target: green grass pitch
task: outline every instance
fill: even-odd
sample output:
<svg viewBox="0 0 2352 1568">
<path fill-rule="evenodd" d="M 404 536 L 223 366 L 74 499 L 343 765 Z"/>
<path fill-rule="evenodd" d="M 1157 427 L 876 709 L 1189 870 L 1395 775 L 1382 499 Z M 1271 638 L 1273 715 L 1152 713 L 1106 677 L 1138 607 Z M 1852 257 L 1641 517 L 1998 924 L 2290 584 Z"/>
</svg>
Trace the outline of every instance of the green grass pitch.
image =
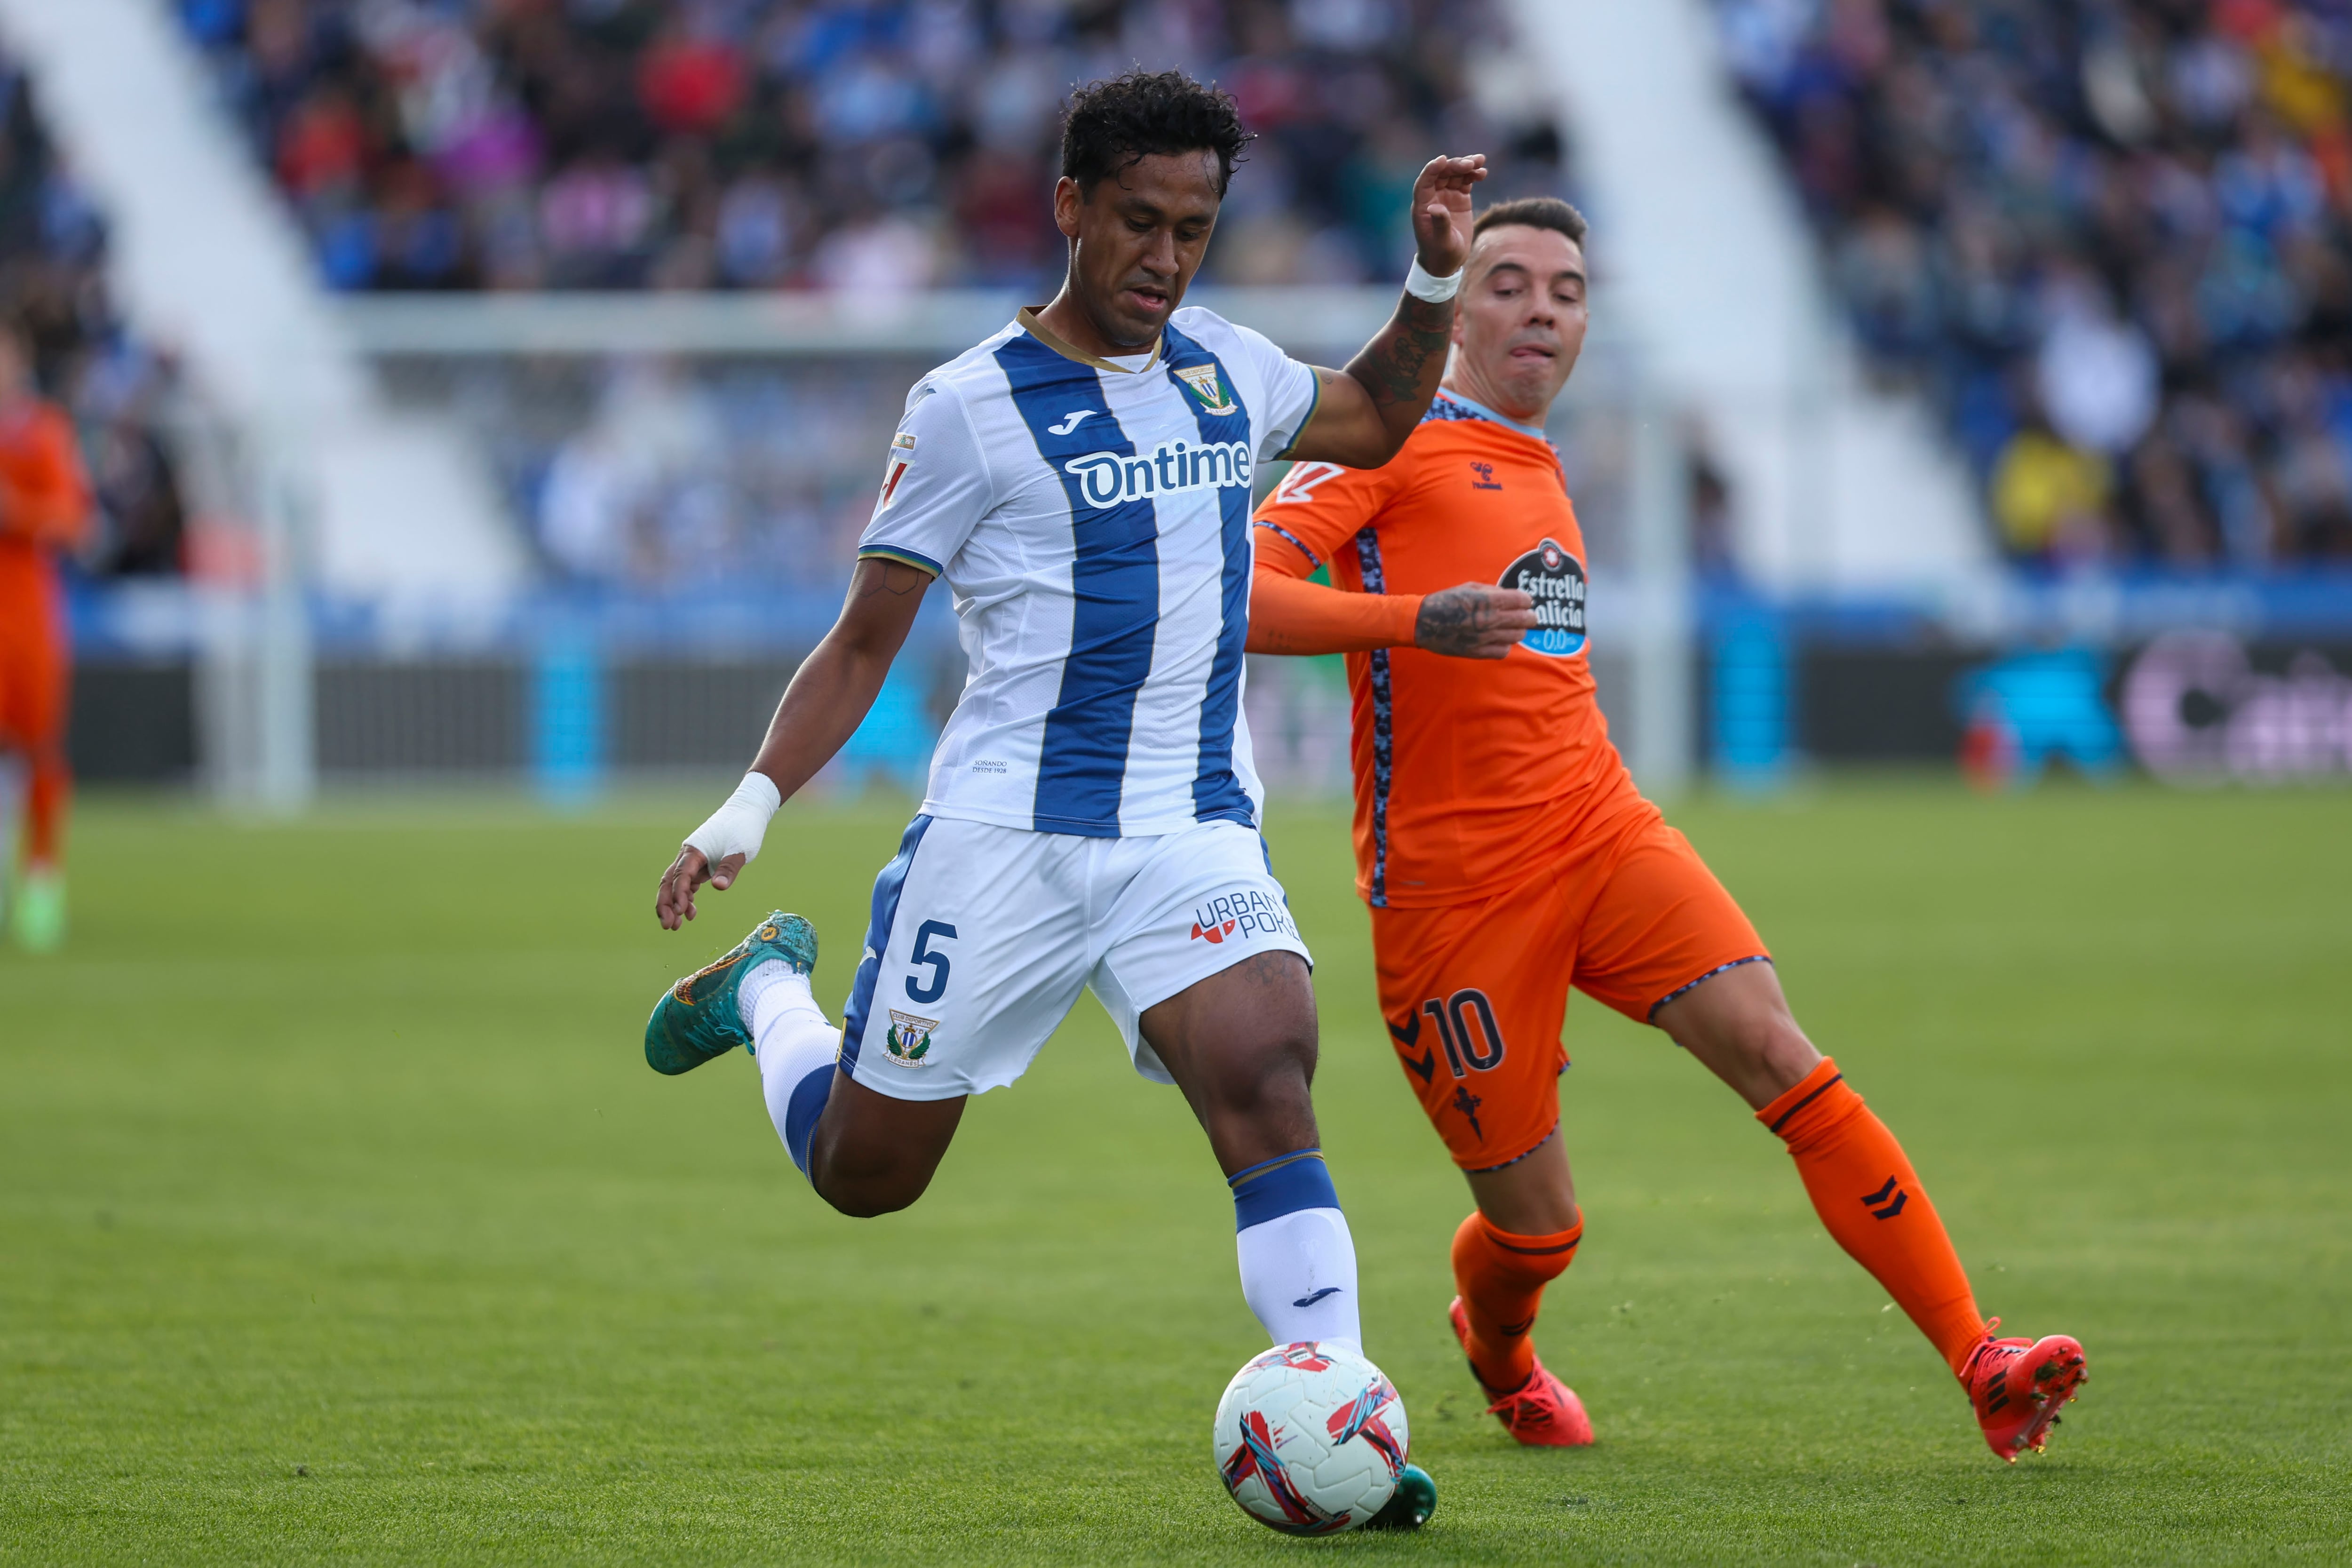
<svg viewBox="0 0 2352 1568">
<path fill-rule="evenodd" d="M 930 1194 L 908 1215 L 853 1223 L 823 1207 L 784 1160 L 740 1056 L 668 1081 L 641 1065 L 637 1032 L 658 989 L 779 902 L 811 914 L 828 943 L 818 992 L 836 1007 L 857 953 L 868 885 L 904 820 L 887 803 L 790 812 L 751 877 L 680 938 L 653 925 L 653 879 L 703 798 L 630 799 L 572 820 L 491 799 L 338 806 L 295 826 L 236 826 L 186 805 L 94 801 L 79 820 L 72 948 L 58 960 L 0 959 L 0 1562 L 1300 1562 L 1311 1557 L 1474 1563 L 2339 1561 L 2352 1555 L 2352 795 L 2055 791 L 2001 800 L 1891 783 L 1675 813 L 1773 942 L 1799 1016 L 1905 1140 L 1992 1310 L 2020 1331 L 2078 1333 L 2094 1377 L 2043 1458 L 2000 1465 L 1934 1353 L 1821 1231 L 1779 1144 L 1664 1037 L 1574 1003 L 1566 1126 L 1589 1220 L 1585 1251 L 1549 1300 L 1539 1342 L 1590 1404 L 1601 1440 L 1589 1452 L 1520 1452 L 1481 1411 L 1444 1324 L 1447 1239 L 1466 1201 L 1384 1047 L 1339 812 L 1278 807 L 1268 837 L 1320 967 L 1325 1137 L 1361 1252 L 1368 1348 L 1401 1385 L 1441 1510 L 1419 1536 L 1293 1542 L 1249 1523 L 1223 1495 L 1207 1452 L 1213 1399 L 1261 1337 L 1238 1295 L 1225 1190 L 1177 1096 L 1136 1079 L 1088 1000 L 1019 1087 L 976 1101 Z"/>
</svg>

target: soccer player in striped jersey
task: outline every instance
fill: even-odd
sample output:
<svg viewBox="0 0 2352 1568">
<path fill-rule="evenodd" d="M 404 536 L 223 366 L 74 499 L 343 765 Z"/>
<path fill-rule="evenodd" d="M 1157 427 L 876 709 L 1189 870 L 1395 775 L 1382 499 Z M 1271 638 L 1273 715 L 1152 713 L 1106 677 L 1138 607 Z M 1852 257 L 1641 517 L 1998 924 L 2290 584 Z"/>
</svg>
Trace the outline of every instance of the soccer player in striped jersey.
<svg viewBox="0 0 2352 1568">
<path fill-rule="evenodd" d="M 1561 1033 L 1570 986 L 1664 1032 L 1726 1081 L 1785 1142 L 1823 1224 L 1925 1332 L 1970 1396 L 1987 1442 L 2004 1458 L 2039 1446 L 2084 1373 L 2081 1346 L 2069 1336 L 1998 1340 L 1979 1313 L 1966 1273 L 1902 1146 L 1793 1021 L 1761 938 L 1685 839 L 1640 795 L 1609 741 L 1590 671 L 1585 548 L 1543 420 L 1576 362 L 1586 325 L 1583 217 L 1566 203 L 1539 197 L 1492 207 L 1478 217 L 1444 387 L 1402 455 L 1376 471 L 1302 461 L 1262 505 L 1250 648 L 1265 653 L 1347 653 L 1353 700 L 1360 889 L 1370 906 L 1381 1004 L 1402 1069 L 1470 1186 L 1475 1205 L 1454 1237 L 1453 1325 L 1498 1418 L 1524 1444 L 1562 1447 L 1591 1442 L 1591 1426 L 1576 1395 L 1539 1363 L 1529 1333 L 1546 1284 L 1568 1269 L 1583 1233 L 1559 1127 Z M 1328 564 L 1334 586 L 1305 580 Z"/>
<path fill-rule="evenodd" d="M 727 888 L 756 850 L 772 814 L 831 757 L 859 723 L 933 581 L 951 591 L 971 675 L 937 750 L 924 802 L 875 887 L 870 924 L 843 1025 L 824 1021 L 805 981 L 816 943 L 804 921 L 772 915 L 737 950 L 667 994 L 647 1027 L 648 1061 L 672 1073 L 752 1043 L 773 1121 L 793 1161 L 829 1204 L 860 1216 L 905 1208 L 926 1189 L 970 1095 L 1013 1082 L 1087 987 L 1118 1022 L 1139 1073 L 1182 1089 L 1234 1190 L 1244 1294 L 1274 1340 L 1360 1342 L 1352 1243 L 1321 1155 L 1309 1090 L 1318 1041 L 1307 957 L 1259 838 L 1260 801 L 1241 703 L 1251 571 L 1249 510 L 1255 466 L 1279 454 L 1371 468 L 1389 460 L 1426 411 L 1443 364 L 1481 158 L 1438 158 L 1419 174 L 1411 212 L 1419 255 L 1396 315 L 1343 372 L 1313 369 L 1207 310 L 1181 306 L 1245 138 L 1230 99 L 1180 74 L 1137 72 L 1080 90 L 1068 110 L 1054 211 L 1070 253 L 1060 294 L 920 380 L 908 396 L 839 621 L 795 676 L 737 796 L 688 839 L 659 887 L 656 913 L 668 929 L 694 917 L 699 887 Z"/>
</svg>

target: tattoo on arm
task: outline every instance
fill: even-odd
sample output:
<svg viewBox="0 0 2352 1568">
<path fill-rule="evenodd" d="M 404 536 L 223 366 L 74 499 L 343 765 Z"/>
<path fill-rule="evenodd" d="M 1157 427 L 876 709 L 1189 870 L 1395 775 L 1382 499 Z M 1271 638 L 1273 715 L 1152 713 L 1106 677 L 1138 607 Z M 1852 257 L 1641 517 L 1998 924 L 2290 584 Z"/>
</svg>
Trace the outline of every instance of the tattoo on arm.
<svg viewBox="0 0 2352 1568">
<path fill-rule="evenodd" d="M 851 594 L 852 599 L 867 598 L 885 593 L 899 596 L 923 591 L 933 581 L 929 574 L 906 563 L 877 557 L 867 557 L 854 574 Z"/>
<path fill-rule="evenodd" d="M 1415 620 L 1413 645 L 1423 649 L 1454 657 L 1495 658 L 1502 657 L 1522 636 L 1532 616 L 1525 610 L 1507 607 L 1498 600 L 1498 591 L 1481 584 L 1468 584 L 1428 595 L 1423 600 Z"/>
<path fill-rule="evenodd" d="M 1399 405 L 1425 408 L 1442 374 L 1449 347 L 1455 306 L 1452 300 L 1430 302 L 1407 295 L 1388 324 L 1349 365 L 1348 373 L 1362 384 L 1383 413 Z"/>
</svg>

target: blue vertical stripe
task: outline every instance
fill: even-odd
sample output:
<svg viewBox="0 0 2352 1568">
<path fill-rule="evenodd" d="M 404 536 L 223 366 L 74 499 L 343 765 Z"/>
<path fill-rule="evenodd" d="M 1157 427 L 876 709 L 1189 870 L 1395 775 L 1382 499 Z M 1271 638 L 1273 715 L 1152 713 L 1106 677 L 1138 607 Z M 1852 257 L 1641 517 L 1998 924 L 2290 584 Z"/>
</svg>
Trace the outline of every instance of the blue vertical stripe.
<svg viewBox="0 0 2352 1568">
<path fill-rule="evenodd" d="M 1253 560 L 1249 536 L 1251 493 L 1245 486 L 1218 488 L 1222 554 L 1220 632 L 1201 710 L 1198 763 L 1193 790 L 1196 820 L 1227 819 L 1255 826 L 1253 806 L 1234 768 L 1234 737 L 1239 710 Z M 1235 384 L 1213 353 L 1171 325 L 1162 330 L 1167 378 L 1193 413 L 1202 445 L 1238 441 L 1254 451 L 1250 414 L 1241 403 Z M 1235 412 L 1213 415 L 1177 372 L 1204 365 L 1213 368 Z"/>
<path fill-rule="evenodd" d="M 877 876 L 864 954 L 856 975 L 845 1014 L 840 1067 L 854 1079 L 870 1013 L 880 966 L 888 946 L 903 888 L 916 852 L 933 819 L 920 813 L 912 818 L 902 837 L 897 854 Z"/>
<path fill-rule="evenodd" d="M 1388 648 L 1376 648 L 1368 654 L 1369 681 L 1372 703 L 1373 798 L 1371 819 L 1373 858 L 1368 902 L 1372 908 L 1387 907 L 1385 873 L 1388 844 L 1388 811 L 1393 774 L 1392 684 Z M 1375 530 L 1367 524 L 1354 536 L 1363 592 L 1374 595 L 1384 594 L 1384 571 Z"/>
<path fill-rule="evenodd" d="M 994 355 L 1040 455 L 1061 481 L 1071 508 L 1074 540 L 1072 636 L 1055 705 L 1046 716 L 1033 811 L 1036 830 L 1116 837 L 1138 695 L 1150 675 L 1159 618 L 1160 578 L 1157 510 L 1148 499 L 1099 509 L 1088 502 L 1081 481 L 1063 466 L 1070 458 L 1100 452 L 1133 458 L 1136 448 L 1118 426 L 1097 374 L 1024 333 L 1005 342 Z M 1084 410 L 1095 415 L 1057 434 L 1072 414 Z"/>
</svg>

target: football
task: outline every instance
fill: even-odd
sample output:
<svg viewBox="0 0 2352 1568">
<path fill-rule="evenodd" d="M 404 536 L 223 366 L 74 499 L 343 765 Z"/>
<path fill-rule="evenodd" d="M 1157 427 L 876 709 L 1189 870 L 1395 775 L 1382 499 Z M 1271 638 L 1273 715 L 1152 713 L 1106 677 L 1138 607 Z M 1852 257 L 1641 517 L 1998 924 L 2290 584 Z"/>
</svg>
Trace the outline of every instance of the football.
<svg viewBox="0 0 2352 1568">
<path fill-rule="evenodd" d="M 1253 1358 L 1234 1376 L 1219 1403 L 1213 1426 L 1213 1457 L 1229 1494 L 1250 1517 L 1284 1533 L 1316 1536 L 1339 1533 L 1363 1526 L 1389 1503 L 1406 1468 L 1409 1436 L 1405 1410 L 1394 1385 L 1375 1364 L 1339 1345 L 1308 1342 L 1276 1346 Z"/>
</svg>

